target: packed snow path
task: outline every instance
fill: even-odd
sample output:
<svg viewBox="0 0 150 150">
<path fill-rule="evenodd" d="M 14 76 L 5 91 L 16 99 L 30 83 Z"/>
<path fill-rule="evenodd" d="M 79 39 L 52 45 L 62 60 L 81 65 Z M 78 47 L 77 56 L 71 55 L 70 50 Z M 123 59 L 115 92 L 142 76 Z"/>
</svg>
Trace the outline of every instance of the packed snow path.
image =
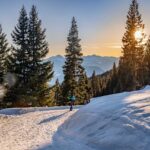
<svg viewBox="0 0 150 150">
<path fill-rule="evenodd" d="M 0 149 L 5 150 L 149 150 L 150 148 L 150 87 L 146 87 L 145 89 L 138 91 L 121 93 L 102 97 L 93 99 L 90 104 L 80 108 L 78 111 L 68 112 L 68 110 L 60 108 L 60 110 L 49 110 L 50 108 L 43 108 L 35 110 L 33 109 L 25 109 L 19 111 L 11 109 L 9 110 L 0 110 Z"/>
<path fill-rule="evenodd" d="M 77 111 L 77 109 L 71 112 L 69 112 L 69 108 L 62 108 L 64 107 L 59 108 L 55 107 L 56 108 L 38 108 L 18 109 L 11 109 L 1 110 L 0 113 L 0 150 L 26 150 L 37 149 L 42 145 L 47 144 L 52 142 L 52 138 L 55 132 L 57 131 L 58 127 L 62 125 L 71 115 Z"/>
</svg>

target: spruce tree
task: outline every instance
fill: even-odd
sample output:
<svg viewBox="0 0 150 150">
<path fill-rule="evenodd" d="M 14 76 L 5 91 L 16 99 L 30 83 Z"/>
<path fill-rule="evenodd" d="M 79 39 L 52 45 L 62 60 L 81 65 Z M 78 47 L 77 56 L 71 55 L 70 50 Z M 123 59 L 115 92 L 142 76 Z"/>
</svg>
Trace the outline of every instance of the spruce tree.
<svg viewBox="0 0 150 150">
<path fill-rule="evenodd" d="M 8 67 L 8 71 L 14 75 L 16 79 L 16 82 L 14 86 L 9 88 L 9 89 L 5 98 L 9 101 L 12 101 L 13 99 L 13 103 L 20 103 L 17 105 L 27 105 L 24 103 L 27 103 L 25 99 L 24 98 L 27 94 L 27 85 L 29 76 L 28 75 L 28 61 L 29 63 L 28 54 L 28 19 L 26 11 L 24 7 L 25 6 L 23 6 L 20 12 L 20 17 L 19 15 L 18 23 L 15 28 L 11 35 L 12 35 L 13 43 L 14 43 L 12 47 L 11 48 L 11 54 L 9 57 Z"/>
<path fill-rule="evenodd" d="M 135 89 L 139 86 L 140 86 L 142 81 L 140 79 L 141 67 L 143 59 L 144 48 L 143 43 L 143 39 L 145 35 L 143 33 L 144 26 L 142 22 L 141 16 L 138 10 L 138 5 L 137 0 L 132 0 L 132 5 L 131 3 L 130 8 L 127 17 L 126 27 L 126 31 L 124 35 L 122 40 L 123 44 L 123 55 L 120 59 L 119 72 L 119 77 L 122 84 L 123 90 L 131 90 Z M 141 36 L 138 40 L 135 36 L 135 34 L 138 30 L 141 34 Z"/>
<path fill-rule="evenodd" d="M 19 84 L 18 86 L 22 86 L 26 85 L 28 78 L 27 74 L 28 68 L 28 35 L 28 19 L 26 11 L 24 7 L 25 6 L 23 6 L 20 12 L 20 16 L 18 20 L 18 23 L 15 28 L 11 35 L 12 35 L 13 43 L 14 43 L 12 51 L 12 57 L 11 59 L 12 61 L 10 65 L 10 72 L 15 73 L 17 77 L 17 80 Z"/>
<path fill-rule="evenodd" d="M 89 99 L 90 101 L 91 95 L 91 89 L 89 83 L 89 81 L 87 77 L 86 73 L 82 74 L 79 78 L 78 87 L 79 87 L 77 91 L 77 94 L 78 100 L 77 104 L 84 104 L 88 103 Z"/>
<path fill-rule="evenodd" d="M 29 61 L 30 59 L 29 66 L 30 73 L 29 84 L 30 82 L 29 86 L 30 90 L 29 94 L 36 98 L 37 102 L 39 105 L 43 105 L 44 101 L 50 97 L 50 88 L 48 84 L 48 82 L 53 76 L 53 70 L 52 72 L 53 67 L 52 63 L 49 61 L 44 61 L 45 56 L 49 53 L 48 44 L 45 39 L 46 38 L 45 33 L 46 30 L 41 28 L 41 21 L 38 17 L 38 14 L 35 6 L 33 5 L 30 13 L 29 22 L 28 38 L 29 42 L 28 41 L 29 53 Z"/>
<path fill-rule="evenodd" d="M 6 75 L 7 71 L 7 66 L 8 58 L 8 54 L 10 49 L 8 47 L 8 43 L 6 38 L 6 34 L 4 32 L 3 34 L 2 27 L 0 24 L 0 83 L 1 85 L 4 81 L 4 76 Z"/>
<path fill-rule="evenodd" d="M 78 82 L 80 76 L 83 75 L 84 71 L 84 67 L 83 69 L 82 64 L 83 60 L 81 50 L 80 40 L 78 36 L 78 32 L 77 25 L 75 18 L 73 16 L 71 28 L 67 39 L 68 43 L 68 45 L 66 49 L 66 53 L 65 58 L 66 58 L 65 65 L 63 67 L 64 76 L 63 89 L 64 104 L 66 104 L 68 101 L 67 97 L 71 94 L 77 96 Z M 80 92 L 82 92 L 81 90 Z M 78 94 L 80 94 L 79 92 Z"/>
<path fill-rule="evenodd" d="M 116 92 L 117 83 L 118 79 L 117 72 L 116 64 L 114 62 L 113 67 L 113 68 L 111 72 L 110 77 L 111 78 L 110 81 L 109 88 L 110 94 L 112 94 Z"/>
<path fill-rule="evenodd" d="M 61 86 L 58 79 L 57 78 L 55 85 L 55 98 L 54 96 L 56 106 L 61 106 L 62 104 L 62 91 Z"/>
<path fill-rule="evenodd" d="M 145 54 L 144 59 L 143 65 L 144 71 L 144 84 L 147 85 L 145 84 L 150 84 L 150 36 L 147 42 Z"/>
<path fill-rule="evenodd" d="M 96 75 L 96 74 L 94 70 L 91 78 L 91 88 L 93 97 L 97 97 L 98 96 L 100 92 L 100 88 L 99 79 Z"/>
</svg>

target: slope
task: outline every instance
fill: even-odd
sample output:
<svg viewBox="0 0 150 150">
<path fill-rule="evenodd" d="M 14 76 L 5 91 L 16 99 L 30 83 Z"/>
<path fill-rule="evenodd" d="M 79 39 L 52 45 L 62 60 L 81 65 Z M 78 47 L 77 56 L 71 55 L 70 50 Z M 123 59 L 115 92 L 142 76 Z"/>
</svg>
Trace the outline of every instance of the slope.
<svg viewBox="0 0 150 150">
<path fill-rule="evenodd" d="M 7 150 L 61 150 L 120 150 L 149 150 L 150 144 L 150 88 L 148 85 L 146 88 L 138 91 L 131 92 L 127 92 L 101 97 L 93 99 L 90 104 L 76 109 L 72 112 L 68 112 L 68 107 L 40 108 L 14 109 L 5 109 L 0 111 L 0 149 Z"/>
<path fill-rule="evenodd" d="M 57 132 L 53 138 L 54 143 L 50 145 L 51 149 L 55 150 L 64 149 L 80 150 L 84 149 L 89 150 L 149 150 L 150 146 L 150 87 L 146 87 L 145 89 L 138 91 L 130 92 L 126 92 L 118 94 L 106 96 L 99 98 L 94 99 L 90 104 L 82 108 L 66 122 L 61 127 Z"/>
</svg>

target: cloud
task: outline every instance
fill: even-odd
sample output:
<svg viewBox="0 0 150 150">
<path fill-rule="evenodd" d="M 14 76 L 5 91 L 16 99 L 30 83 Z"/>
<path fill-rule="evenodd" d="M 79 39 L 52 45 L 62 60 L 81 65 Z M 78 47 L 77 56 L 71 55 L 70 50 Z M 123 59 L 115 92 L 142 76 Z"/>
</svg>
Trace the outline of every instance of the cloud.
<svg viewBox="0 0 150 150">
<path fill-rule="evenodd" d="M 121 49 L 122 48 L 122 44 L 120 43 L 105 43 L 104 46 L 106 48 L 108 48 L 111 49 L 109 48 L 114 49 Z"/>
</svg>

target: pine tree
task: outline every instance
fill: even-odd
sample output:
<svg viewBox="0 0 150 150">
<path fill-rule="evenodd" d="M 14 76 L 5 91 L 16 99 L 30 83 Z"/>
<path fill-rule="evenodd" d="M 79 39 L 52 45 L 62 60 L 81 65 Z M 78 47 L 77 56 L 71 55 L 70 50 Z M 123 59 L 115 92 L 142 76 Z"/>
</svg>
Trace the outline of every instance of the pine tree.
<svg viewBox="0 0 150 150">
<path fill-rule="evenodd" d="M 78 36 L 78 32 L 77 25 L 75 18 L 73 16 L 71 28 L 67 39 L 68 43 L 68 45 L 66 49 L 66 53 L 65 58 L 66 58 L 65 65 L 63 67 L 64 76 L 63 89 L 64 104 L 66 104 L 68 101 L 67 97 L 71 94 L 72 96 L 72 94 L 76 96 L 77 93 L 76 92 L 78 87 L 78 83 L 79 77 L 83 74 L 84 70 L 84 68 L 82 66 L 82 62 L 83 62 L 81 50 L 80 40 Z"/>
<path fill-rule="evenodd" d="M 95 71 L 94 70 L 91 78 L 91 88 L 93 97 L 97 97 L 100 93 L 100 88 L 99 79 L 96 75 Z"/>
<path fill-rule="evenodd" d="M 123 44 L 123 55 L 120 59 L 119 72 L 119 77 L 122 84 L 123 90 L 132 90 L 138 88 L 136 87 L 141 85 L 140 80 L 141 66 L 143 59 L 144 47 L 142 43 L 143 43 L 143 39 L 145 35 L 143 33 L 144 26 L 141 19 L 141 16 L 138 10 L 138 4 L 136 0 L 132 0 L 132 5 L 131 3 L 130 8 L 127 16 L 127 20 L 126 25 L 127 23 L 126 30 L 126 31 L 122 40 Z M 137 31 L 141 33 L 141 37 L 138 39 L 134 36 Z"/>
<path fill-rule="evenodd" d="M 45 105 L 50 96 L 50 88 L 48 84 L 48 81 L 52 78 L 53 74 L 52 70 L 52 66 L 51 62 L 45 61 L 44 62 L 44 58 L 48 52 L 48 45 L 46 41 L 45 40 L 45 30 L 46 29 L 42 30 L 41 25 L 41 20 L 38 19 L 38 15 L 35 6 L 33 6 L 30 14 L 30 18 L 28 19 L 26 11 L 24 7 L 21 9 L 20 16 L 18 20 L 18 23 L 14 30 L 12 34 L 13 41 L 15 45 L 12 50 L 12 55 L 11 55 L 8 67 L 10 72 L 16 75 L 16 83 L 13 87 L 9 88 L 6 98 L 8 100 L 13 100 L 13 102 L 16 105 L 26 106 L 30 105 L 34 106 Z"/>
<path fill-rule="evenodd" d="M 102 86 L 103 84 L 102 89 L 102 94 L 100 95 L 107 95 L 111 92 L 109 91 L 108 90 L 107 86 L 110 79 L 109 75 L 106 75 L 106 77 L 103 77 L 102 80 Z"/>
<path fill-rule="evenodd" d="M 26 11 L 24 7 L 25 6 L 23 6 L 20 12 L 20 16 L 18 20 L 18 24 L 17 25 L 12 33 L 12 38 L 15 45 L 14 47 L 13 45 L 12 59 L 12 63 L 9 68 L 11 72 L 16 74 L 19 85 L 20 86 L 24 86 L 27 82 L 28 78 L 27 74 L 28 66 L 28 19 Z"/>
<path fill-rule="evenodd" d="M 85 73 L 81 75 L 79 79 L 78 86 L 79 87 L 77 93 L 78 100 L 77 104 L 81 104 L 79 105 L 84 104 L 85 104 L 90 100 L 91 96 L 91 91 L 88 78 L 87 77 L 86 73 Z"/>
<path fill-rule="evenodd" d="M 25 6 L 23 6 L 20 12 L 20 17 L 19 15 L 18 23 L 15 28 L 11 35 L 12 35 L 13 42 L 14 44 L 11 49 L 11 55 L 9 56 L 8 67 L 8 71 L 13 74 L 16 78 L 16 82 L 14 86 L 9 88 L 9 89 L 6 96 L 7 101 L 12 101 L 13 99 L 13 103 L 18 103 L 19 100 L 21 104 L 21 105 L 25 105 L 26 102 L 23 97 L 25 97 L 26 94 L 27 96 L 27 87 L 26 89 L 28 78 L 29 78 L 28 73 L 28 61 L 29 63 L 28 56 L 28 19 L 26 11 L 24 7 Z"/>
<path fill-rule="evenodd" d="M 4 32 L 3 34 L 2 27 L 0 24 L 0 83 L 1 85 L 4 81 L 4 76 L 5 76 L 7 72 L 7 68 L 8 54 L 10 49 L 8 47 L 8 43 L 6 38 L 6 34 Z"/>
<path fill-rule="evenodd" d="M 30 13 L 29 24 L 28 36 L 29 40 L 28 44 L 29 48 L 29 58 L 30 62 L 29 63 L 30 77 L 29 81 L 30 85 L 29 84 L 30 92 L 29 94 L 36 98 L 37 101 L 39 105 L 43 105 L 45 99 L 48 99 L 50 96 L 50 88 L 48 84 L 48 80 L 49 82 L 53 75 L 53 70 L 52 72 L 53 67 L 52 63 L 49 61 L 44 61 L 45 56 L 47 55 L 49 50 L 48 48 L 48 44 L 45 39 L 46 38 L 45 33 L 46 30 L 41 28 L 41 20 L 39 20 L 37 11 L 35 6 L 33 5 Z"/>
<path fill-rule="evenodd" d="M 62 91 L 61 86 L 58 79 L 57 78 L 55 85 L 55 96 L 54 100 L 55 98 L 55 103 L 57 106 L 61 106 L 62 104 Z"/>
<path fill-rule="evenodd" d="M 150 84 L 150 36 L 147 42 L 145 54 L 144 59 L 143 65 L 144 71 L 144 83 L 145 85 Z"/>
<path fill-rule="evenodd" d="M 107 88 L 106 86 L 107 91 L 109 91 L 108 95 L 109 94 L 112 94 L 116 92 L 117 82 L 118 84 L 117 80 L 118 82 L 117 70 L 116 65 L 114 62 L 113 67 L 109 76 L 109 79 L 107 83 Z"/>
<path fill-rule="evenodd" d="M 118 74 L 117 70 L 116 63 L 114 63 L 111 76 L 111 85 L 112 93 L 116 93 L 116 90 L 118 78 Z"/>
</svg>

